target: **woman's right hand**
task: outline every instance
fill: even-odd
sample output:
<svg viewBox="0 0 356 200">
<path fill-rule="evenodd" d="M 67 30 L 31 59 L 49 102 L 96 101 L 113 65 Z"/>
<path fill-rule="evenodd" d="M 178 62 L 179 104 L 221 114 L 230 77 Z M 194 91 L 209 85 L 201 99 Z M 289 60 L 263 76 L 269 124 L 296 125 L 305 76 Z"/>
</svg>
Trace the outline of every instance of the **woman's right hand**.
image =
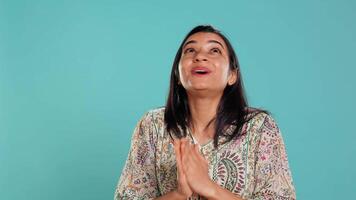
<svg viewBox="0 0 356 200">
<path fill-rule="evenodd" d="M 181 140 L 179 139 L 175 139 L 174 142 L 174 146 L 176 158 L 177 167 L 178 175 L 178 184 L 177 193 L 182 196 L 182 198 L 186 199 L 191 196 L 192 196 L 193 192 L 189 185 L 188 184 L 186 176 L 183 170 L 182 163 L 181 144 Z"/>
</svg>

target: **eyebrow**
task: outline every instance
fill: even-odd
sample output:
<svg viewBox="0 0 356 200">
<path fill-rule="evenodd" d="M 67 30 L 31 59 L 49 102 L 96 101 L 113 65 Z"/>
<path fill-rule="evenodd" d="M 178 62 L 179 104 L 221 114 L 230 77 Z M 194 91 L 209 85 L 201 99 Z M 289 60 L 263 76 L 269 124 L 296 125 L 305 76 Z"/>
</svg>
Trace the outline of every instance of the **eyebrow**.
<svg viewBox="0 0 356 200">
<path fill-rule="evenodd" d="M 216 40 L 208 40 L 208 43 L 217 43 L 218 44 L 224 49 L 223 45 L 218 41 Z M 183 48 L 189 44 L 192 43 L 197 43 L 197 41 L 195 40 L 191 40 L 187 42 L 183 45 Z"/>
</svg>

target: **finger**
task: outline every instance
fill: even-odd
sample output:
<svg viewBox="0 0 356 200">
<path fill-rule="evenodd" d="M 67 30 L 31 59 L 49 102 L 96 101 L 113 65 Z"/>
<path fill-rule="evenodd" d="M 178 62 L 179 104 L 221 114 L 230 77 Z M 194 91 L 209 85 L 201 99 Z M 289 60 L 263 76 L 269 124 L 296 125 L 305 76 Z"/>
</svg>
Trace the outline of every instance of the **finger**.
<svg viewBox="0 0 356 200">
<path fill-rule="evenodd" d="M 197 145 L 195 144 L 191 144 L 189 147 L 188 156 L 189 154 L 189 161 L 193 163 L 191 164 L 195 164 L 200 161 L 199 160 L 199 159 L 195 149 Z"/>
<path fill-rule="evenodd" d="M 206 166 L 207 162 L 203 156 L 201 154 L 199 150 L 199 145 L 197 144 L 194 145 L 191 145 L 189 152 L 189 156 L 187 156 L 186 160 L 186 164 L 190 166 L 190 167 L 193 171 L 200 170 L 201 163 L 205 164 Z"/>
<path fill-rule="evenodd" d="M 180 146 L 181 144 L 179 139 L 173 141 L 175 142 L 173 143 L 174 145 L 175 154 L 176 156 L 176 160 L 180 160 L 181 158 L 180 150 Z"/>
<path fill-rule="evenodd" d="M 189 166 L 188 162 L 189 156 L 189 143 L 185 137 L 183 140 L 182 138 L 181 149 L 181 155 L 182 167 L 185 172 L 187 171 Z"/>
<path fill-rule="evenodd" d="M 182 162 L 181 157 L 182 159 L 181 151 L 181 147 L 182 143 L 181 140 L 177 140 L 176 142 L 175 140 L 175 149 L 176 155 L 177 171 L 178 175 L 177 180 L 178 184 L 178 188 L 182 188 L 179 190 L 182 190 L 186 192 L 188 191 L 187 195 L 188 194 L 190 197 L 191 190 L 188 184 L 184 170 L 182 168 Z M 190 194 L 189 192 L 190 190 Z"/>
<path fill-rule="evenodd" d="M 190 168 L 194 168 L 194 167 L 197 163 L 198 161 L 199 163 L 199 158 L 197 156 L 195 152 L 195 147 L 196 145 L 191 143 L 188 141 L 186 141 L 185 148 L 185 160 L 186 166 L 187 164 Z"/>
<path fill-rule="evenodd" d="M 194 148 L 194 153 L 198 158 L 200 161 L 203 157 L 204 158 L 201 152 L 200 153 L 200 149 L 198 145 L 195 145 Z"/>
<path fill-rule="evenodd" d="M 189 156 L 192 155 L 193 146 L 195 146 L 191 143 L 189 142 L 191 141 L 185 140 L 184 141 L 183 151 L 185 156 Z"/>
<path fill-rule="evenodd" d="M 185 149 L 186 145 L 184 137 L 183 139 L 181 139 L 180 151 L 181 157 L 182 168 L 185 170 L 185 158 L 186 160 L 185 155 Z"/>
<path fill-rule="evenodd" d="M 194 151 L 200 162 L 207 163 L 208 163 L 208 162 L 205 157 L 204 157 L 200 151 L 199 145 L 197 145 L 194 147 L 195 151 Z"/>
<path fill-rule="evenodd" d="M 175 153 L 177 158 L 180 157 L 181 153 L 180 155 L 180 147 L 181 143 L 179 139 L 175 139 L 173 142 Z"/>
<path fill-rule="evenodd" d="M 198 166 L 200 161 L 196 154 L 195 155 L 194 145 L 192 144 L 187 144 L 187 147 L 184 148 L 188 149 L 185 151 L 188 152 L 184 155 L 183 162 L 186 168 L 184 169 L 187 176 L 188 175 L 189 177 L 189 174 L 194 173 L 198 170 L 199 170 L 199 168 Z M 187 177 L 188 179 L 190 178 L 188 177 Z"/>
<path fill-rule="evenodd" d="M 179 175 L 183 175 L 184 173 L 182 169 L 181 156 L 180 145 L 181 147 L 181 142 L 178 138 L 178 140 L 176 140 L 174 145 L 175 145 L 174 147 L 176 155 L 176 161 L 178 173 Z"/>
</svg>

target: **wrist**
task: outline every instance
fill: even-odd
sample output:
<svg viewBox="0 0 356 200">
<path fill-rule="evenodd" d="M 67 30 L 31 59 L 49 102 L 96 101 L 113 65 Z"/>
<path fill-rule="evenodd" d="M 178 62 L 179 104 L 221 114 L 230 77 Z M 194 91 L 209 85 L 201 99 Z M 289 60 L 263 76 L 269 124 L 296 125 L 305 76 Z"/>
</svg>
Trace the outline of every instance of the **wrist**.
<svg viewBox="0 0 356 200">
<path fill-rule="evenodd" d="M 181 193 L 177 190 L 175 190 L 171 192 L 174 194 L 174 199 L 179 200 L 185 200 L 189 197 L 185 197 L 187 196 Z"/>
<path fill-rule="evenodd" d="M 210 200 L 215 200 L 220 198 L 218 197 L 220 186 L 213 181 L 210 181 L 210 185 L 211 185 L 209 188 L 209 190 L 206 195 L 205 197 Z"/>
</svg>

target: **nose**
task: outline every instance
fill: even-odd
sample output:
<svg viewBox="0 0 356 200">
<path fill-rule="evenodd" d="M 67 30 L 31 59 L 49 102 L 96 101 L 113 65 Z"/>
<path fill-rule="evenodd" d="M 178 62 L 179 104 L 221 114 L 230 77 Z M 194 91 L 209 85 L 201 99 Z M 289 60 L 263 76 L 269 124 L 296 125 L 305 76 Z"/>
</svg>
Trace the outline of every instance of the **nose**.
<svg viewBox="0 0 356 200">
<path fill-rule="evenodd" d="M 203 52 L 199 51 L 200 52 L 197 52 L 194 58 L 195 63 L 196 62 L 203 61 L 207 61 L 207 57 L 206 56 Z"/>
</svg>

